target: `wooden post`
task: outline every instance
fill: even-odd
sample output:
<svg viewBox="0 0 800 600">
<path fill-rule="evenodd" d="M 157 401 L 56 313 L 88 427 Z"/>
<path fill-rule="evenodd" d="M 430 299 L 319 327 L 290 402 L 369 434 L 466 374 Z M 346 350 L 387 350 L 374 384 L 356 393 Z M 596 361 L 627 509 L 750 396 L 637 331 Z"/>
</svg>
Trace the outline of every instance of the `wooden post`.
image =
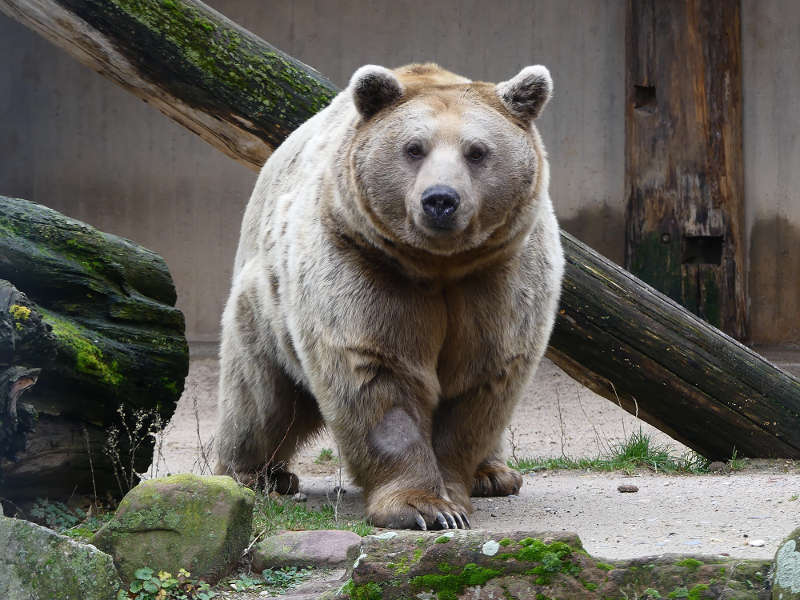
<svg viewBox="0 0 800 600">
<path fill-rule="evenodd" d="M 747 337 L 746 295 L 744 269 L 741 69 L 739 1 L 732 0 L 628 0 L 626 30 L 626 268 L 713 325 L 739 339 Z"/>
</svg>

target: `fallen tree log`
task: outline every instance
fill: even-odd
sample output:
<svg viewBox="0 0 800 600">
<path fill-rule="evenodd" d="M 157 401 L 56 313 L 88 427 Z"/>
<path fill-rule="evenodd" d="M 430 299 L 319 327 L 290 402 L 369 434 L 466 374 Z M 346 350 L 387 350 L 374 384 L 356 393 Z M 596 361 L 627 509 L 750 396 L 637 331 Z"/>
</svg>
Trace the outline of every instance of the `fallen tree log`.
<svg viewBox="0 0 800 600">
<path fill-rule="evenodd" d="M 0 10 L 25 24 L 74 55 L 85 64 L 149 103 L 223 152 L 253 169 L 259 169 L 275 147 L 312 114 L 324 108 L 337 92 L 333 84 L 312 69 L 280 51 L 200 2 L 181 0 L 123 0 L 114 2 L 105 0 L 3 0 Z"/>
<path fill-rule="evenodd" d="M 710 458 L 729 458 L 735 447 L 741 457 L 800 457 L 800 382 L 729 337 L 710 326 L 570 236 L 561 233 L 568 261 L 561 307 L 548 355 L 575 379 Z M 313 70 L 282 54 L 196 0 L 172 0 L 160 3 L 137 0 L 0 0 L 0 9 L 40 33 L 88 65 L 152 102 L 186 126 L 183 116 L 175 116 L 185 104 L 213 119 L 219 114 L 218 103 L 223 103 L 225 122 L 253 124 L 263 115 L 251 105 L 232 102 L 227 70 L 238 73 L 239 90 L 232 97 L 259 94 L 262 102 L 273 109 L 272 129 L 281 132 L 278 136 L 250 127 L 244 132 L 229 130 L 226 136 L 241 138 L 241 145 L 230 141 L 221 149 L 237 160 L 253 168 L 290 130 L 325 105 L 337 90 Z M 226 52 L 219 52 L 219 44 L 231 38 L 231 31 L 246 37 L 245 51 L 230 43 Z M 260 137 L 269 149 L 255 153 L 247 149 L 255 137 Z M 141 44 L 130 39 L 137 36 L 155 46 L 140 56 Z M 264 85 L 264 79 L 282 82 L 280 89 Z M 219 147 L 219 143 L 200 131 L 199 135 Z M 269 57 L 269 67 L 257 57 Z M 306 99 L 297 104 L 298 95 Z"/>
<path fill-rule="evenodd" d="M 24 200 L 0 197 L 0 472 L 0 498 L 19 498 L 68 496 L 75 491 L 121 492 L 150 464 L 154 440 L 149 430 L 171 418 L 188 370 L 188 353 L 182 313 L 174 307 L 176 292 L 165 263 L 158 255 L 122 238 L 108 234 L 42 206 Z M 25 404 L 19 404 L 23 391 Z"/>
</svg>

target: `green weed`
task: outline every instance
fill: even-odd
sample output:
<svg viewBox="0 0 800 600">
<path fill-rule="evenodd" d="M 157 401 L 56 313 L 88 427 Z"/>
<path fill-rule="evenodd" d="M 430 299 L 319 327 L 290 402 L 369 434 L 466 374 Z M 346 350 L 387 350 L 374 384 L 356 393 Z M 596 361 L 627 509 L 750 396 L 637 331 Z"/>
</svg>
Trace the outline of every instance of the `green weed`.
<svg viewBox="0 0 800 600">
<path fill-rule="evenodd" d="M 328 463 L 335 460 L 335 457 L 332 449 L 328 448 L 322 448 L 318 456 L 314 461 L 317 464 L 321 464 Z"/>
<path fill-rule="evenodd" d="M 731 471 L 737 471 L 741 470 L 745 468 L 747 462 L 747 458 L 740 458 L 735 447 L 733 449 L 731 458 L 727 462 L 728 466 Z"/>
<path fill-rule="evenodd" d="M 224 582 L 235 592 L 242 592 L 261 591 L 260 596 L 269 595 L 275 595 L 297 586 L 312 573 L 312 568 L 307 568 L 286 567 L 279 569 L 266 568 L 259 577 L 246 573 L 239 573 L 236 577 L 229 578 Z"/>
<path fill-rule="evenodd" d="M 627 439 L 612 446 L 608 452 L 595 458 L 572 458 L 564 456 L 555 458 L 525 458 L 509 461 L 509 466 L 524 473 L 533 471 L 562 469 L 575 470 L 623 471 L 631 473 L 640 468 L 647 468 L 656 472 L 677 473 L 707 473 L 709 463 L 707 459 L 693 452 L 678 456 L 673 455 L 668 446 L 656 444 L 651 437 L 640 430 L 631 434 Z"/>
<path fill-rule="evenodd" d="M 266 588 L 270 591 L 281 591 L 289 589 L 298 585 L 312 573 L 311 568 L 298 569 L 294 567 L 288 567 L 281 569 L 273 569 L 267 568 L 262 573 L 262 577 Z"/>
<path fill-rule="evenodd" d="M 271 498 L 261 494 L 257 494 L 253 518 L 253 529 L 261 535 L 265 535 L 282 530 L 296 530 L 339 529 L 350 530 L 361 536 L 369 535 L 373 532 L 373 528 L 363 520 L 347 520 L 337 517 L 334 507 L 328 504 L 316 509 L 309 508 L 305 505 L 285 500 Z"/>
<path fill-rule="evenodd" d="M 107 511 L 91 514 L 91 510 L 87 512 L 79 507 L 71 508 L 61 502 L 52 502 L 46 499 L 37 498 L 33 505 L 28 511 L 28 515 L 32 521 L 50 528 L 61 534 L 80 540 L 88 540 L 113 516 L 113 512 Z"/>
<path fill-rule="evenodd" d="M 157 574 L 150 567 L 143 567 L 135 571 L 133 580 L 127 589 L 120 589 L 117 595 L 117 600 L 210 600 L 218 596 L 218 592 L 212 590 L 210 585 L 205 582 L 192 579 L 188 571 L 181 568 L 176 578 L 170 573 L 162 571 Z"/>
</svg>

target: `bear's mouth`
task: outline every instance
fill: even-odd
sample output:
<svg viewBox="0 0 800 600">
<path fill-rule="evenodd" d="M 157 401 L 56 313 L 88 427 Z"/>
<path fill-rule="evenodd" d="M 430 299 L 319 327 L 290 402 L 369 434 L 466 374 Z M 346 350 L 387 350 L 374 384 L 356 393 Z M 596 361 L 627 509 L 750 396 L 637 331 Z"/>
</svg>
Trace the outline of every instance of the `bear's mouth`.
<svg viewBox="0 0 800 600">
<path fill-rule="evenodd" d="M 455 215 L 450 215 L 436 216 L 424 215 L 423 217 L 424 227 L 438 234 L 445 234 L 450 233 L 458 229 L 458 223 Z"/>
</svg>

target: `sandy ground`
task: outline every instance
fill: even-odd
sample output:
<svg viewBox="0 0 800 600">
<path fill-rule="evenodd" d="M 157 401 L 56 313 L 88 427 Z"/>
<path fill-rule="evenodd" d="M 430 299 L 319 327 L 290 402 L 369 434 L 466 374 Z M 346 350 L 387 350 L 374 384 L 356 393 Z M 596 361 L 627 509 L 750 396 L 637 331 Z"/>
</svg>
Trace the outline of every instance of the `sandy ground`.
<svg viewBox="0 0 800 600">
<path fill-rule="evenodd" d="M 713 554 L 723 552 L 735 557 L 772 558 L 781 540 L 800 523 L 800 465 L 787 461 L 753 461 L 741 472 L 711 475 L 664 475 L 645 472 L 635 474 L 564 471 L 528 474 L 519 497 L 475 499 L 472 526 L 500 531 L 577 531 L 589 553 L 604 558 L 625 558 L 670 552 Z M 669 445 L 676 455 L 689 449 L 573 381 L 550 362 L 544 361 L 515 413 L 508 431 L 509 448 L 518 458 L 540 456 L 595 457 L 640 428 L 657 443 Z M 212 460 L 208 448 L 213 437 L 218 370 L 212 347 L 192 347 L 193 358 L 184 394 L 157 450 L 151 474 L 157 476 L 182 472 L 209 473 Z M 311 507 L 337 501 L 332 489 L 340 483 L 346 491 L 338 500 L 341 515 L 363 517 L 363 496 L 337 461 L 315 462 L 324 447 L 338 454 L 334 440 L 324 433 L 298 455 L 291 467 L 301 478 L 301 491 L 308 494 Z M 798 353 L 786 352 L 778 357 L 784 367 L 794 371 L 799 368 Z M 639 492 L 624 494 L 616 491 L 619 484 L 637 485 Z M 764 545 L 750 545 L 757 539 Z"/>
</svg>

